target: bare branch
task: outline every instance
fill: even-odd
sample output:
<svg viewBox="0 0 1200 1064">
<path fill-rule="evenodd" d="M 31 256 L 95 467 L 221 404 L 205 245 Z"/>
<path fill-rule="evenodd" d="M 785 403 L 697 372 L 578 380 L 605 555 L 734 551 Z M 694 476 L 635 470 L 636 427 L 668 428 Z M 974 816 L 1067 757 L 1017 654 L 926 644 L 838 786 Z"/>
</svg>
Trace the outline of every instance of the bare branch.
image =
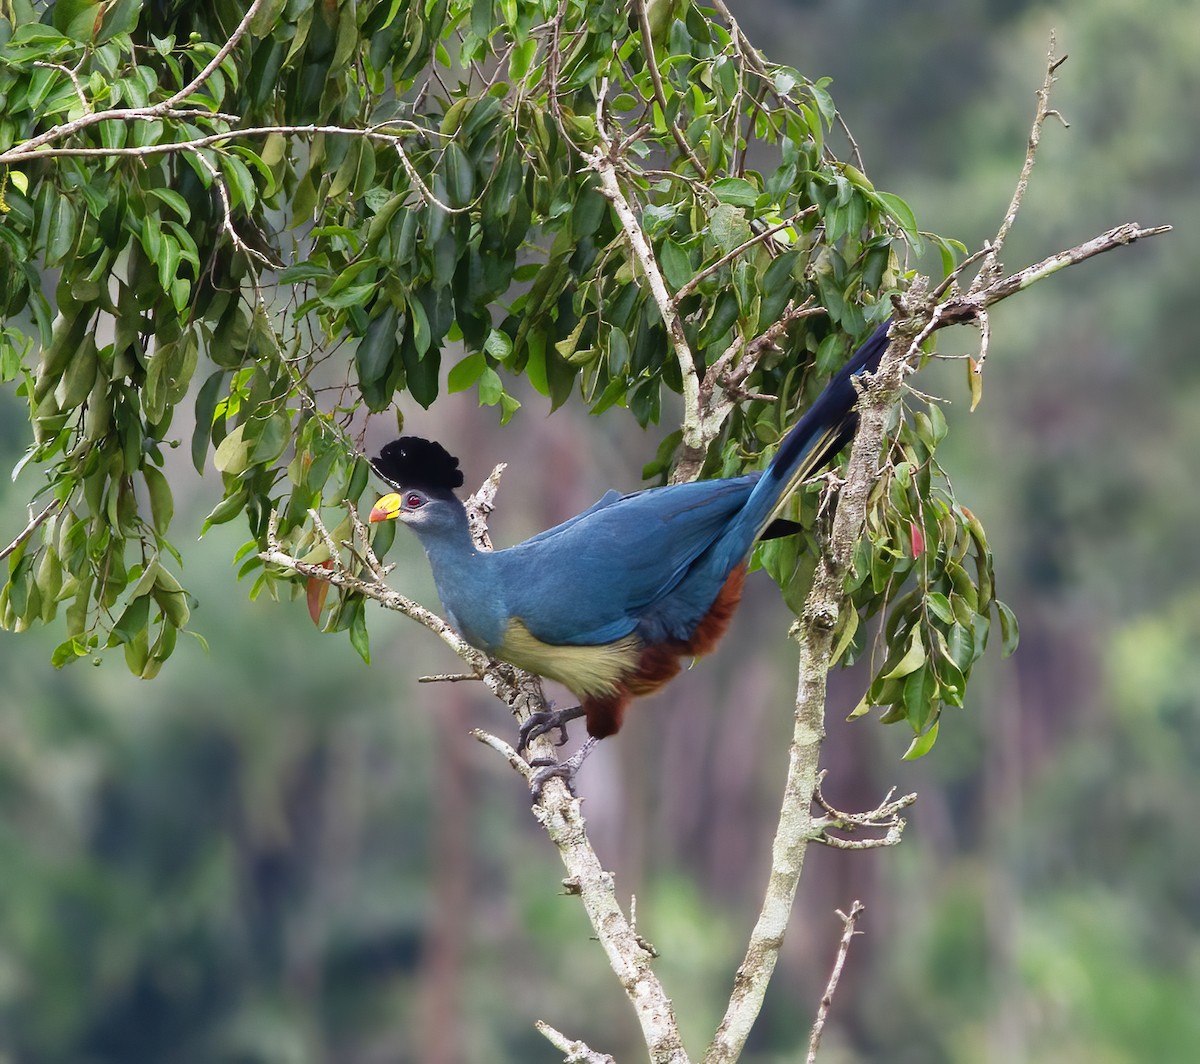
<svg viewBox="0 0 1200 1064">
<path fill-rule="evenodd" d="M 169 98 L 154 107 L 161 113 L 167 111 L 181 103 L 189 96 L 203 86 L 229 55 L 248 30 L 251 23 L 262 5 L 263 0 L 253 0 L 241 21 L 223 46 L 216 52 L 211 60 L 196 76 L 193 80 Z"/>
<path fill-rule="evenodd" d="M 762 905 L 743 960 L 736 973 L 728 1007 L 704 1058 L 706 1064 L 730 1064 L 738 1059 L 761 1006 L 782 945 L 809 842 L 821 837 L 825 826 L 813 816 L 812 808 L 819 782 L 819 752 L 825 736 L 824 711 L 833 635 L 844 600 L 844 581 L 856 543 L 865 524 L 867 498 L 877 476 L 888 415 L 899 394 L 910 346 L 908 332 L 912 325 L 893 324 L 890 342 L 879 367 L 859 399 L 859 423 L 830 533 L 828 547 L 819 558 L 802 617 L 794 629 L 799 646 L 798 683 L 793 733 L 779 821 L 772 847 L 771 870 Z"/>
<path fill-rule="evenodd" d="M 810 206 L 790 217 L 756 234 L 703 269 L 683 285 L 675 294 L 676 305 L 693 292 L 698 285 L 725 265 L 744 254 L 748 249 L 772 236 L 782 230 L 793 226 L 806 215 L 815 211 L 815 206 Z"/>
<path fill-rule="evenodd" d="M 1166 234 L 1172 231 L 1170 224 L 1143 228 L 1137 223 L 1125 223 L 1078 245 L 1050 256 L 1039 262 L 989 284 L 964 296 L 953 297 L 937 305 L 930 316 L 924 335 L 919 335 L 918 340 L 935 330 L 950 325 L 975 320 L 980 312 L 1000 302 L 1064 269 L 1106 252 L 1135 242 L 1140 239 Z"/>
<path fill-rule="evenodd" d="M 32 64 L 36 68 L 54 69 L 64 74 L 71 80 L 81 107 L 84 113 L 89 113 L 94 109 L 84 92 L 76 70 L 60 63 L 36 60 Z"/>
<path fill-rule="evenodd" d="M 6 558 L 27 541 L 44 522 L 61 508 L 62 504 L 59 500 L 54 500 L 35 516 L 33 516 L 25 527 L 8 546 L 0 550 L 0 560 Z"/>
<path fill-rule="evenodd" d="M 843 921 L 843 932 L 831 974 L 821 1001 L 811 1035 L 806 1064 L 815 1064 L 823 1031 L 849 950 L 853 938 L 856 933 L 856 925 L 865 908 L 860 901 L 855 900 L 848 915 L 838 909 L 837 914 Z"/>
<path fill-rule="evenodd" d="M 833 848 L 852 850 L 863 850 L 897 845 L 901 841 L 906 822 L 898 813 L 914 804 L 917 799 L 917 793 L 910 793 L 893 800 L 894 787 L 876 808 L 863 813 L 845 813 L 835 808 L 826 801 L 821 788 L 826 773 L 820 772 L 813 800 L 826 813 L 826 817 L 813 823 L 819 833 L 811 840 Z M 858 829 L 885 830 L 884 836 L 858 840 L 846 839 L 829 834 L 831 829 L 852 833 Z"/>
<path fill-rule="evenodd" d="M 313 124 L 256 126 L 230 129 L 186 140 L 127 147 L 39 147 L 33 150 L 25 150 L 30 140 L 0 153 L 0 163 L 7 164 L 38 158 L 79 157 L 140 157 L 191 152 L 241 138 L 270 136 L 275 134 L 287 136 L 337 135 L 363 138 L 396 145 L 401 139 L 400 133 L 387 131 L 396 127 L 410 127 L 407 132 L 437 133 L 422 129 L 414 124 L 394 119 L 376 126 L 358 127 Z M 167 117 L 200 117 L 236 123 L 238 117 L 216 113 L 174 109 L 162 114 L 148 107 L 119 109 L 103 113 L 106 121 L 152 121 Z M 426 189 L 422 182 L 419 189 Z"/>
<path fill-rule="evenodd" d="M 1028 140 L 1024 164 L 1007 211 L 971 289 L 972 294 L 990 283 L 1000 269 L 999 254 L 1019 211 L 1035 162 L 1043 124 L 1052 113 L 1061 119 L 1061 115 L 1049 108 L 1050 94 L 1055 81 L 1055 72 L 1068 57 L 1055 58 L 1056 41 L 1055 34 L 1051 29 L 1049 40 L 1046 74 L 1042 85 L 1037 92 L 1037 107 Z"/>
<path fill-rule="evenodd" d="M 611 1056 L 594 1051 L 581 1041 L 572 1040 L 543 1021 L 537 1021 L 534 1026 L 554 1046 L 565 1054 L 564 1059 L 565 1064 L 616 1064 L 616 1060 Z"/>
<path fill-rule="evenodd" d="M 472 729 L 469 734 L 482 743 L 498 752 L 506 759 L 512 768 L 528 781 L 532 775 L 533 770 L 529 763 L 519 755 L 511 745 L 493 734 L 480 729 Z"/>
<path fill-rule="evenodd" d="M 598 129 L 605 150 L 597 149 L 588 156 L 587 163 L 598 175 L 602 194 L 611 202 L 638 262 L 642 269 L 671 340 L 681 372 L 684 415 L 682 428 L 684 447 L 701 448 L 703 444 L 700 427 L 700 384 L 695 358 L 684 332 L 683 325 L 648 240 L 619 183 L 613 143 L 599 124 Z"/>
<path fill-rule="evenodd" d="M 247 31 L 264 0 L 253 0 L 239 24 L 225 43 L 194 79 L 170 97 L 151 106 L 137 109 L 138 117 L 153 118 L 163 117 L 201 87 L 228 56 Z M 104 111 L 87 113 L 74 120 L 59 125 L 12 148 L 0 155 L 0 163 L 14 162 L 23 157 L 35 154 L 34 149 L 61 140 L 87 128 L 109 120 L 125 120 L 129 115 L 129 109 L 111 109 Z"/>
</svg>

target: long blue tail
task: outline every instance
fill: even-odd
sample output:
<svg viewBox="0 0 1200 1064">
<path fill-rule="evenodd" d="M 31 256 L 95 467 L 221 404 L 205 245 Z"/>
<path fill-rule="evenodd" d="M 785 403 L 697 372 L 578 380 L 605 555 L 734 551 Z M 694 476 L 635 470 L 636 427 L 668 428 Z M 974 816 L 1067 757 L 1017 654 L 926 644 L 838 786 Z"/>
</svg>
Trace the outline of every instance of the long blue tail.
<svg viewBox="0 0 1200 1064">
<path fill-rule="evenodd" d="M 822 392 L 784 439 L 773 459 L 755 486 L 737 522 L 743 533 L 751 533 L 747 549 L 769 523 L 792 490 L 838 453 L 852 439 L 858 420 L 856 409 L 858 393 L 853 382 L 855 375 L 876 370 L 888 345 L 888 330 L 892 322 L 889 318 L 868 338 Z"/>
</svg>

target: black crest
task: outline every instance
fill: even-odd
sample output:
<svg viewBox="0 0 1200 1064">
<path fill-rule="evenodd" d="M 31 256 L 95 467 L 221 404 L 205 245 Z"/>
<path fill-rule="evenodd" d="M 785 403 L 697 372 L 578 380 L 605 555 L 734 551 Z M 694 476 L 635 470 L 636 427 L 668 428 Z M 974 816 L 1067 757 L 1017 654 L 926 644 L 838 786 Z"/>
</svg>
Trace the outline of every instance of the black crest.
<svg viewBox="0 0 1200 1064">
<path fill-rule="evenodd" d="M 413 436 L 405 436 L 386 444 L 378 457 L 372 460 L 372 466 L 381 477 L 399 489 L 412 487 L 430 491 L 452 491 L 464 484 L 464 475 L 459 468 L 459 460 L 450 454 L 438 443 Z"/>
</svg>

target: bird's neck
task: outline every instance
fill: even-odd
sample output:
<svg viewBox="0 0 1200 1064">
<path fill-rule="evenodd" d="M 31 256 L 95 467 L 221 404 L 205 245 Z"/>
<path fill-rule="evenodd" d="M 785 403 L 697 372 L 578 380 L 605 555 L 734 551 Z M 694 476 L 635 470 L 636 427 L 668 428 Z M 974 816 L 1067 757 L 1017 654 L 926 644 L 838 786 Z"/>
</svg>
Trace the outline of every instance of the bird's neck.
<svg viewBox="0 0 1200 1064">
<path fill-rule="evenodd" d="M 436 523 L 428 526 L 415 524 L 411 526 L 420 540 L 435 571 L 456 568 L 479 553 L 472 539 L 465 509 L 459 503 L 445 506 Z"/>
<path fill-rule="evenodd" d="M 504 588 L 496 580 L 493 552 L 479 550 L 472 539 L 465 510 L 459 505 L 440 514 L 436 525 L 412 526 L 419 537 L 430 563 L 434 580 L 448 620 L 474 646 L 492 653 L 502 640 L 506 615 Z"/>
</svg>

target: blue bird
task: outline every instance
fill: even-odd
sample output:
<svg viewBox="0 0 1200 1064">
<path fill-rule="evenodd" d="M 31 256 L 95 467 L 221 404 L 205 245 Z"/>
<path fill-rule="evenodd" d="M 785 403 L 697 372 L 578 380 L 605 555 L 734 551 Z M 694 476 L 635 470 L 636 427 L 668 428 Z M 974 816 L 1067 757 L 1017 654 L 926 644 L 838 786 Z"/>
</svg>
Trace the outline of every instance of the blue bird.
<svg viewBox="0 0 1200 1064">
<path fill-rule="evenodd" d="M 708 653 L 726 630 L 741 597 L 749 555 L 757 540 L 794 530 L 787 522 L 772 523 L 793 489 L 846 446 L 857 424 L 855 375 L 876 370 L 887 345 L 888 321 L 869 337 L 786 436 L 764 472 L 654 488 L 623 495 L 612 490 L 586 511 L 513 547 L 492 551 L 480 550 L 472 540 L 464 507 L 453 492 L 465 481 L 457 460 L 435 442 L 405 436 L 384 446 L 373 468 L 398 490 L 379 499 L 369 516 L 372 522 L 397 518 L 414 531 L 425 549 L 447 620 L 468 642 L 492 656 L 563 684 L 579 699 L 578 707 L 537 714 L 521 729 L 521 743 L 557 727 L 565 740 L 565 722 L 584 715 L 590 739 L 564 766 L 568 780 L 597 741 L 618 731 L 630 699 L 655 691 L 681 671 L 681 662 Z"/>
</svg>

